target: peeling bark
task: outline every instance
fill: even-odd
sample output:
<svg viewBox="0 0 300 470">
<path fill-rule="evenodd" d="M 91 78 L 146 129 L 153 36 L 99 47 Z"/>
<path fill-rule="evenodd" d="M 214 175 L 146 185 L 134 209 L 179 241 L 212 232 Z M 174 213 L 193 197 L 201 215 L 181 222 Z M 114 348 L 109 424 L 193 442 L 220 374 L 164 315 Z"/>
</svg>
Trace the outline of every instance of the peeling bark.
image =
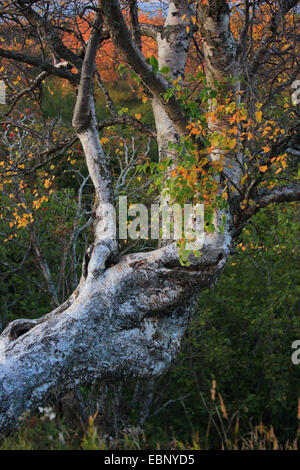
<svg viewBox="0 0 300 470">
<path fill-rule="evenodd" d="M 185 68 L 189 46 L 190 38 L 186 30 L 186 23 L 182 17 L 192 17 L 192 9 L 186 1 L 180 2 L 180 6 L 176 7 L 175 2 L 170 1 L 168 13 L 164 27 L 157 33 L 156 37 L 158 48 L 158 60 L 160 69 L 167 66 L 169 69 L 169 74 L 172 79 L 180 77 L 184 77 Z M 159 148 L 160 160 L 168 157 L 172 158 L 172 154 L 169 149 L 169 142 L 178 143 L 179 135 L 173 121 L 169 116 L 162 101 L 154 97 L 153 102 L 153 110 L 156 124 L 157 134 L 157 139 Z"/>
<path fill-rule="evenodd" d="M 237 103 L 241 101 L 238 93 L 240 90 L 240 77 L 241 69 L 238 54 L 238 47 L 232 35 L 230 27 L 230 17 L 229 6 L 226 0 L 209 0 L 207 5 L 203 6 L 202 2 L 197 2 L 197 16 L 203 39 L 203 48 L 205 67 L 205 72 L 208 85 L 214 89 L 216 81 L 225 87 L 223 93 L 227 92 L 231 93 L 231 99 Z M 225 173 L 229 180 L 229 186 L 232 184 L 238 187 L 242 173 L 240 163 L 241 163 L 238 148 L 233 152 L 224 154 L 224 150 L 216 147 L 210 155 L 211 161 L 219 161 L 224 159 L 225 165 Z M 228 116 L 219 117 L 215 112 L 215 119 L 209 121 L 209 128 L 211 132 L 215 132 L 221 135 L 229 135 L 229 131 L 231 127 Z M 215 105 L 211 102 L 209 111 L 216 112 Z M 218 105 L 222 103 L 222 98 L 218 96 Z"/>
<path fill-rule="evenodd" d="M 0 338 L 6 341 L 6 363 L 0 366 L 0 427 L 2 435 L 6 435 L 15 429 L 26 411 L 34 409 L 55 394 L 61 397 L 66 391 L 75 389 L 80 385 L 89 384 L 101 380 L 116 380 L 131 377 L 151 377 L 159 375 L 167 369 L 178 352 L 183 334 L 196 311 L 199 292 L 213 285 L 219 277 L 228 256 L 228 245 L 224 251 L 224 239 L 213 237 L 207 243 L 200 265 L 198 260 L 187 270 L 179 266 L 176 245 L 170 245 L 152 253 L 130 255 L 96 277 L 91 273 L 73 304 L 64 311 L 37 321 L 16 321 L 4 331 Z"/>
</svg>

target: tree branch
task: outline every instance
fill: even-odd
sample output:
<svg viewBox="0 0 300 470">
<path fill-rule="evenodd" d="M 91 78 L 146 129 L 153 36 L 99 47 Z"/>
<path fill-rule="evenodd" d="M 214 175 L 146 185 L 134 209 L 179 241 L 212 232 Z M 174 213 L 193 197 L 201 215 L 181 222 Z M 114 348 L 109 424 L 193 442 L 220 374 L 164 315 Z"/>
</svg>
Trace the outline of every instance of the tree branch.
<svg viewBox="0 0 300 470">
<path fill-rule="evenodd" d="M 142 46 L 141 31 L 139 23 L 138 14 L 138 9 L 137 0 L 129 0 L 129 9 L 131 26 L 133 31 L 133 35 L 137 46 L 139 50 L 142 50 Z"/>
<path fill-rule="evenodd" d="M 177 131 L 181 136 L 186 135 L 186 128 L 188 121 L 179 104 L 173 95 L 167 103 L 164 99 L 162 95 L 168 90 L 170 86 L 167 80 L 159 73 L 155 74 L 150 66 L 146 61 L 144 57 L 133 41 L 132 36 L 126 24 L 121 11 L 120 5 L 118 0 L 101 0 L 101 9 L 106 22 L 111 31 L 112 37 L 119 50 L 126 61 L 139 76 L 152 95 L 159 101 L 160 101 L 169 117 L 172 121 Z"/>
<path fill-rule="evenodd" d="M 257 192 L 256 196 L 253 196 L 254 205 L 249 205 L 235 218 L 234 229 L 232 235 L 233 237 L 237 237 L 241 233 L 242 229 L 246 226 L 251 218 L 262 209 L 273 203 L 287 203 L 300 201 L 300 184 L 298 183 L 287 185 L 278 185 L 271 189 L 264 188 Z"/>
<path fill-rule="evenodd" d="M 75 85 L 78 84 L 80 76 L 73 73 L 60 67 L 57 67 L 37 57 L 27 55 L 22 53 L 11 51 L 4 49 L 0 48 L 0 56 L 2 57 L 31 65 L 41 69 L 48 73 L 48 74 L 57 76 L 61 78 L 66 79 Z"/>
<path fill-rule="evenodd" d="M 252 60 L 252 64 L 249 70 L 249 78 L 257 74 L 259 70 L 263 65 L 269 56 L 270 52 L 270 45 L 274 40 L 276 36 L 278 31 L 278 27 L 282 24 L 283 18 L 288 14 L 290 10 L 296 6 L 299 2 L 299 0 L 286 0 L 281 3 L 282 9 L 276 9 L 275 13 L 271 18 L 268 26 L 262 40 L 263 45 L 256 51 L 255 55 Z"/>
<path fill-rule="evenodd" d="M 113 215 L 105 209 L 108 207 L 114 207 L 114 194 L 111 174 L 102 148 L 100 144 L 93 91 L 93 86 L 95 71 L 95 61 L 101 35 L 101 30 L 103 22 L 101 14 L 97 13 L 95 17 L 92 30 L 85 54 L 81 72 L 81 76 L 72 124 L 81 142 L 85 156 L 90 176 L 95 188 L 96 198 L 94 209 L 94 223 L 95 243 L 92 249 L 92 255 L 88 267 L 89 274 L 96 278 L 105 268 L 105 262 L 111 254 L 117 252 L 117 245 Z"/>
<path fill-rule="evenodd" d="M 41 32 L 43 38 L 53 52 L 66 61 L 69 62 L 80 71 L 82 64 L 82 59 L 70 49 L 66 47 L 52 25 L 49 23 L 45 17 L 43 18 L 29 5 L 25 2 L 18 0 L 18 4 L 22 4 L 22 12 L 27 19 L 29 23 L 35 26 L 37 30 Z"/>
<path fill-rule="evenodd" d="M 255 200 L 259 206 L 259 208 L 263 208 L 272 203 L 295 202 L 300 200 L 300 186 L 299 182 L 294 184 L 278 186 L 271 189 L 263 189 L 259 192 L 257 197 Z"/>
<path fill-rule="evenodd" d="M 148 37 L 152 38 L 152 39 L 156 40 L 157 36 L 158 33 L 162 32 L 163 28 L 163 26 L 156 25 L 147 23 L 140 23 L 140 26 L 141 34 Z"/>
<path fill-rule="evenodd" d="M 125 115 L 119 116 L 118 115 L 101 121 L 98 125 L 98 129 L 101 130 L 108 127 L 115 125 L 128 125 L 134 127 L 141 132 L 152 137 L 156 138 L 156 134 L 155 130 L 145 124 L 141 121 L 133 117 L 128 115 Z"/>
</svg>

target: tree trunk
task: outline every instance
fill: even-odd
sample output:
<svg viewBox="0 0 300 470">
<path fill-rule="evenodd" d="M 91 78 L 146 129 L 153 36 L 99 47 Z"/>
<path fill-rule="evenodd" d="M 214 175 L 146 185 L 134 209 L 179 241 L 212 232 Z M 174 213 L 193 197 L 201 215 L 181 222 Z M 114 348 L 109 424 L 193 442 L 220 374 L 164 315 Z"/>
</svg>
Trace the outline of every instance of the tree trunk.
<svg viewBox="0 0 300 470">
<path fill-rule="evenodd" d="M 206 245 L 205 254 L 201 257 L 201 261 L 187 269 L 179 267 L 176 245 L 168 246 L 149 254 L 137 254 L 128 256 L 96 277 L 90 272 L 76 300 L 65 310 L 32 322 L 21 321 L 13 322 L 3 333 L 1 337 L 6 343 L 6 362 L 0 366 L 0 402 L 1 406 L 0 423 L 1 434 L 5 435 L 15 430 L 25 412 L 45 402 L 53 394 L 61 397 L 66 391 L 75 389 L 80 385 L 89 384 L 101 380 L 116 380 L 131 377 L 151 377 L 159 375 L 169 367 L 179 348 L 182 337 L 196 310 L 199 293 L 216 282 L 228 256 L 228 245 L 224 250 L 224 240 L 212 236 L 211 244 Z"/>
</svg>

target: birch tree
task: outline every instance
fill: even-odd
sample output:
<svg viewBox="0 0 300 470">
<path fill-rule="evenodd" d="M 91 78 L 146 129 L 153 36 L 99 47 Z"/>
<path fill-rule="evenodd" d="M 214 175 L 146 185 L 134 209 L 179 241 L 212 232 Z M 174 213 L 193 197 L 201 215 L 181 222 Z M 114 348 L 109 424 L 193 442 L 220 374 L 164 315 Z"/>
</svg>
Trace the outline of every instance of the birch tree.
<svg viewBox="0 0 300 470">
<path fill-rule="evenodd" d="M 300 151 L 299 108 L 291 102 L 292 85 L 299 74 L 299 19 L 297 0 L 276 1 L 176 0 L 164 1 L 164 24 L 139 23 L 138 1 L 106 0 L 64 3 L 53 1 L 12 0 L 0 2 L 1 33 L 9 31 L 33 38 L 35 45 L 32 54 L 17 47 L 0 47 L 0 56 L 5 63 L 30 66 L 32 74 L 29 85 L 21 94 L 31 93 L 50 75 L 69 81 L 77 95 L 72 124 L 75 136 L 81 143 L 95 194 L 93 213 L 94 241 L 85 253 L 80 282 L 69 299 L 50 313 L 38 319 L 12 321 L 0 336 L 5 347 L 5 362 L 0 364 L 0 431 L 6 436 L 17 428 L 24 413 L 40 406 L 54 393 L 59 396 L 80 386 L 97 382 L 122 380 L 130 377 L 151 378 L 158 376 L 169 368 L 178 351 L 185 331 L 196 314 L 200 294 L 218 281 L 233 249 L 236 237 L 257 212 L 270 204 L 300 201 L 300 187 L 295 176 Z M 163 202 L 203 202 L 208 215 L 205 225 L 204 243 L 199 253 L 187 253 L 183 264 L 177 241 L 161 242 L 154 250 L 121 254 L 118 239 L 114 235 L 114 221 L 107 207 L 115 207 L 114 179 L 99 138 L 99 130 L 121 123 L 157 139 L 159 158 L 159 186 Z M 127 114 L 118 115 L 96 67 L 104 41 L 112 40 L 124 62 L 144 89 L 152 105 L 156 130 Z M 111 117 L 98 121 L 94 93 L 95 84 L 100 82 Z M 198 61 L 190 87 L 185 86 L 185 71 L 192 47 Z M 146 58 L 143 53 L 143 37 L 150 37 L 157 42 L 158 55 Z M 87 38 L 83 38 L 70 19 L 75 17 L 91 19 Z M 55 152 L 65 147 L 60 142 L 54 150 L 45 144 L 44 152 Z M 181 192 L 184 181 L 188 181 L 187 192 Z M 192 90 L 196 81 L 198 97 Z M 64 40 L 66 31 L 72 40 Z M 16 104 L 19 98 L 17 94 L 12 104 Z"/>
</svg>

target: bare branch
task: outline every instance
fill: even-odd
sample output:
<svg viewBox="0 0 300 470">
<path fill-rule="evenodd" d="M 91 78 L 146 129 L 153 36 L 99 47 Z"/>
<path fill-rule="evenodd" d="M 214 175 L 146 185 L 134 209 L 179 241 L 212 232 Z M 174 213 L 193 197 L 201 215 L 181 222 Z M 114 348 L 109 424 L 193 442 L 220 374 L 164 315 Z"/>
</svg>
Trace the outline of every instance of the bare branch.
<svg viewBox="0 0 300 470">
<path fill-rule="evenodd" d="M 163 28 L 163 26 L 156 25 L 148 23 L 140 23 L 140 28 L 142 36 L 143 35 L 151 38 L 155 40 L 157 39 L 157 34 L 162 32 Z"/>
<path fill-rule="evenodd" d="M 48 62 L 45 62 L 44 60 L 37 57 L 31 56 L 21 53 L 12 51 L 5 49 L 0 48 L 0 56 L 5 58 L 14 60 L 19 62 L 28 64 L 34 66 L 43 70 L 49 74 L 53 75 L 69 80 L 72 84 L 77 84 L 79 80 L 79 75 L 74 74 L 71 72 L 59 67 L 56 67 Z"/>
<path fill-rule="evenodd" d="M 41 33 L 42 37 L 49 46 L 52 51 L 57 55 L 66 61 L 72 64 L 80 71 L 82 64 L 82 59 L 76 54 L 66 47 L 57 33 L 54 27 L 49 23 L 45 17 L 41 17 L 29 4 L 23 2 L 24 6 L 22 12 L 27 19 L 30 25 L 31 24 Z"/>
<path fill-rule="evenodd" d="M 137 0 L 129 0 L 129 9 L 131 25 L 133 31 L 133 35 L 137 46 L 140 51 L 142 48 L 141 30 L 140 28 L 138 16 L 138 9 Z"/>
<path fill-rule="evenodd" d="M 141 132 L 152 137 L 156 138 L 156 134 L 155 130 L 145 124 L 141 121 L 131 116 L 124 114 L 126 115 L 119 116 L 119 115 L 103 120 L 99 123 L 98 128 L 99 130 L 115 125 L 127 125 L 131 126 L 135 128 Z"/>
</svg>

